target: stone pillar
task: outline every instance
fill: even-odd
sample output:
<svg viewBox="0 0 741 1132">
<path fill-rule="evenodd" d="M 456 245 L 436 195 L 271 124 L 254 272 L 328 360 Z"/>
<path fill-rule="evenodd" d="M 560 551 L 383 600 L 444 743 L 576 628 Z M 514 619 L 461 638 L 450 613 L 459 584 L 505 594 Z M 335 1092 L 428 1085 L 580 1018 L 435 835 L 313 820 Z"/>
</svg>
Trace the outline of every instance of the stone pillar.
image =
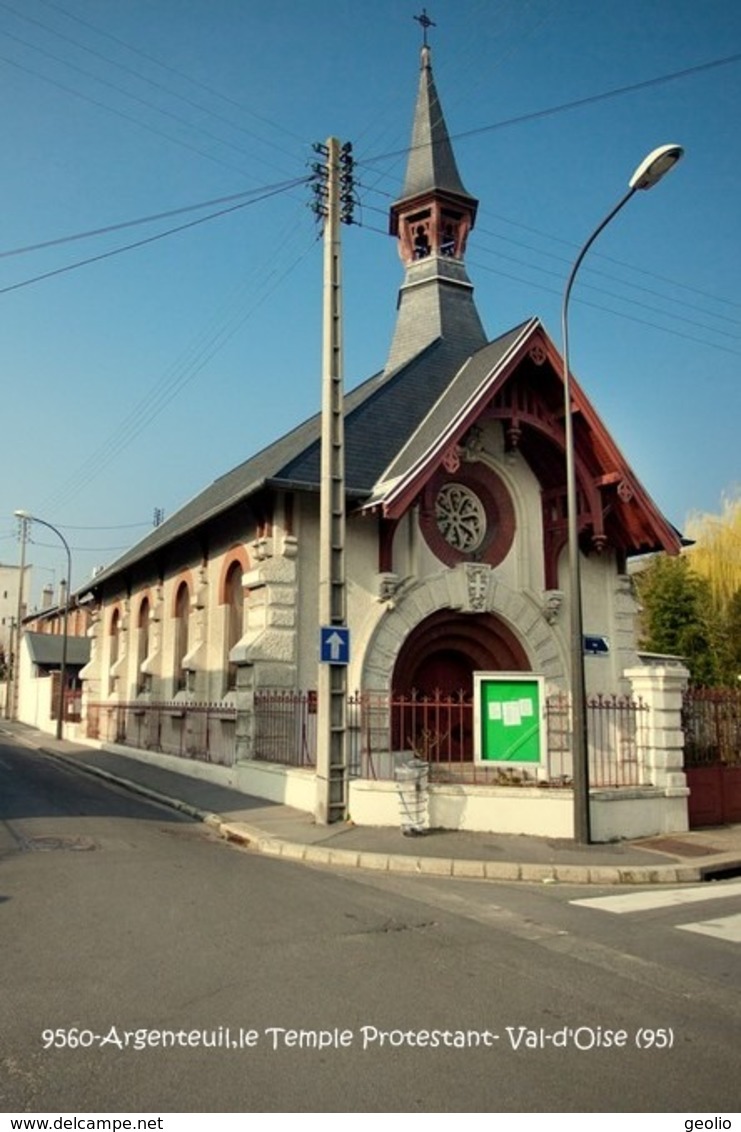
<svg viewBox="0 0 741 1132">
<path fill-rule="evenodd" d="M 611 647 L 615 657 L 617 676 L 622 671 L 625 679 L 626 669 L 632 668 L 638 664 L 636 648 L 635 630 L 638 607 L 634 592 L 632 578 L 627 575 L 618 575 L 614 586 L 613 619 Z M 621 691 L 628 691 L 623 685 Z"/>
<path fill-rule="evenodd" d="M 100 640 L 103 622 L 101 608 L 97 605 L 91 612 L 87 636 L 90 641 L 90 660 L 81 670 L 79 675 L 82 682 L 82 718 L 84 722 L 84 734 L 90 738 L 97 738 L 100 732 L 101 723 L 99 703 L 101 698 L 101 677 L 100 664 L 101 644 Z"/>
<path fill-rule="evenodd" d="M 243 637 L 230 652 L 229 660 L 237 665 L 236 700 L 236 756 L 238 761 L 254 758 L 257 733 L 254 707 L 255 695 L 262 689 L 295 691 L 297 676 L 296 651 L 297 619 L 297 542 L 293 536 L 284 535 L 280 542 L 280 554 L 274 555 L 273 539 L 263 539 L 251 545 L 256 566 L 242 577 L 247 595 L 246 629 Z"/>
<path fill-rule="evenodd" d="M 110 684 L 108 694 L 120 700 L 126 700 L 130 699 L 129 674 L 129 646 L 130 608 L 129 598 L 121 600 L 120 607 L 120 616 L 118 630 L 118 659 L 114 665 L 109 668 Z"/>
<path fill-rule="evenodd" d="M 137 684 L 141 683 L 141 694 L 154 701 L 166 699 L 165 689 L 161 671 L 161 661 L 163 645 L 164 594 L 162 584 L 158 584 L 152 588 L 150 599 L 148 655 L 142 659 L 140 668 L 137 672 Z"/>
<path fill-rule="evenodd" d="M 236 761 L 248 760 L 253 758 L 255 749 L 254 678 L 254 668 L 252 664 L 246 661 L 237 661 L 237 668 L 235 698 L 237 711 L 235 729 L 235 753 Z"/>
<path fill-rule="evenodd" d="M 209 700 L 207 643 L 208 639 L 208 573 L 206 564 L 202 563 L 196 574 L 194 591 L 191 596 L 190 615 L 190 637 L 188 653 L 183 659 L 183 667 L 187 674 L 187 694 L 193 700 Z"/>
<path fill-rule="evenodd" d="M 648 706 L 647 725 L 639 729 L 638 757 L 646 780 L 661 790 L 666 798 L 673 800 L 664 830 L 682 831 L 688 829 L 687 804 L 688 789 L 683 765 L 684 735 L 681 718 L 683 695 L 688 683 L 689 671 L 681 665 L 641 665 L 625 670 L 624 676 L 630 683 L 633 695 Z"/>
</svg>

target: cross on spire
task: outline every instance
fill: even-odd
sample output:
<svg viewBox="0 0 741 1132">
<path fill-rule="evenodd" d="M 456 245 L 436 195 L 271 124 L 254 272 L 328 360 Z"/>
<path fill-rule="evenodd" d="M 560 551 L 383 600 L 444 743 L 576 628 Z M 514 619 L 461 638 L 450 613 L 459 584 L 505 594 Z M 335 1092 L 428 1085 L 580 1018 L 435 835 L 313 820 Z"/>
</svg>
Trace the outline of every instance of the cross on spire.
<svg viewBox="0 0 741 1132">
<path fill-rule="evenodd" d="M 429 27 L 434 27 L 437 25 L 428 16 L 424 7 L 422 10 L 422 14 L 413 16 L 413 19 L 417 21 L 421 26 L 423 30 L 423 46 L 428 48 L 428 42 L 427 33 Z"/>
</svg>

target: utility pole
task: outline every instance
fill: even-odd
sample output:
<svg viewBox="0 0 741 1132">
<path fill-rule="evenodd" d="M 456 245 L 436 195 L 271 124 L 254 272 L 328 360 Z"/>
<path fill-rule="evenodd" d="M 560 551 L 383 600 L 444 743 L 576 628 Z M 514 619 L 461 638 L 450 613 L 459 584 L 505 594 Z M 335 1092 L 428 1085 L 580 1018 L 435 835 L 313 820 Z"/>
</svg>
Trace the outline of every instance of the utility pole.
<svg viewBox="0 0 741 1132">
<path fill-rule="evenodd" d="M 11 651 L 11 666 L 7 690 L 6 717 L 10 719 L 16 719 L 18 715 L 19 669 L 20 658 L 21 628 L 24 606 L 24 590 L 26 547 L 28 532 L 27 522 L 26 518 L 20 518 L 20 553 L 17 608 L 15 631 L 15 647 Z"/>
<path fill-rule="evenodd" d="M 349 638 L 346 620 L 345 545 L 346 520 L 345 485 L 340 222 L 351 223 L 353 194 L 351 146 L 329 137 L 326 144 L 313 147 L 327 162 L 314 164 L 314 210 L 324 221 L 323 322 L 321 444 L 319 597 L 320 652 L 317 682 L 317 790 L 315 818 L 324 825 L 347 817 L 347 666 L 349 659 Z"/>
</svg>

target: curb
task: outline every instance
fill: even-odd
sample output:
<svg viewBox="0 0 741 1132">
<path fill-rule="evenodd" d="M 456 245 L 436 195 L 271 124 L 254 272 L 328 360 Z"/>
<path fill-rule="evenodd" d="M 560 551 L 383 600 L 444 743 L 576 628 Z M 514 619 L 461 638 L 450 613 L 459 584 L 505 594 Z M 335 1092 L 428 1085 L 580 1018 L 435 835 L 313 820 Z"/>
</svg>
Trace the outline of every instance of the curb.
<svg viewBox="0 0 741 1132">
<path fill-rule="evenodd" d="M 223 820 L 221 816 L 192 805 L 132 780 L 97 767 L 85 764 L 62 753 L 41 747 L 36 749 L 43 754 L 62 763 L 73 770 L 93 777 L 97 777 L 166 807 L 177 811 L 211 826 L 220 826 Z"/>
<path fill-rule="evenodd" d="M 601 866 L 567 864 L 553 865 L 407 855 L 332 848 L 289 841 L 267 834 L 258 827 L 226 821 L 222 815 L 207 811 L 132 780 L 40 746 L 39 751 L 73 770 L 98 778 L 204 823 L 215 830 L 223 839 L 267 856 L 315 866 L 365 869 L 371 871 L 417 876 L 551 884 L 556 883 L 587 885 L 645 885 L 698 883 L 741 867 L 741 860 L 722 853 L 700 864 Z"/>
<path fill-rule="evenodd" d="M 403 854 L 376 853 L 368 850 L 347 850 L 304 845 L 268 836 L 261 831 L 250 827 L 222 822 L 219 832 L 228 840 L 266 855 L 312 865 L 340 868 L 357 868 L 396 874 L 478 880 L 611 885 L 665 884 L 698 882 L 703 880 L 703 867 L 679 865 L 653 866 L 602 866 L 554 865 L 429 857 L 419 857 Z"/>
</svg>

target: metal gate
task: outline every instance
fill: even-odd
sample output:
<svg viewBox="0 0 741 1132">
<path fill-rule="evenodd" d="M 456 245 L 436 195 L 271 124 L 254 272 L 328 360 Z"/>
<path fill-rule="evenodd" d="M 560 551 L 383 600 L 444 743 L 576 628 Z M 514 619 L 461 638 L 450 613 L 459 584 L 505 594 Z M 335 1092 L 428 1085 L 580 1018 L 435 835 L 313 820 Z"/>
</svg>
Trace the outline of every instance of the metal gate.
<svg viewBox="0 0 741 1132">
<path fill-rule="evenodd" d="M 689 688 L 685 694 L 683 709 L 683 722 L 685 738 L 685 771 L 690 792 L 688 809 L 690 828 L 696 828 L 741 822 L 741 690 Z"/>
</svg>

